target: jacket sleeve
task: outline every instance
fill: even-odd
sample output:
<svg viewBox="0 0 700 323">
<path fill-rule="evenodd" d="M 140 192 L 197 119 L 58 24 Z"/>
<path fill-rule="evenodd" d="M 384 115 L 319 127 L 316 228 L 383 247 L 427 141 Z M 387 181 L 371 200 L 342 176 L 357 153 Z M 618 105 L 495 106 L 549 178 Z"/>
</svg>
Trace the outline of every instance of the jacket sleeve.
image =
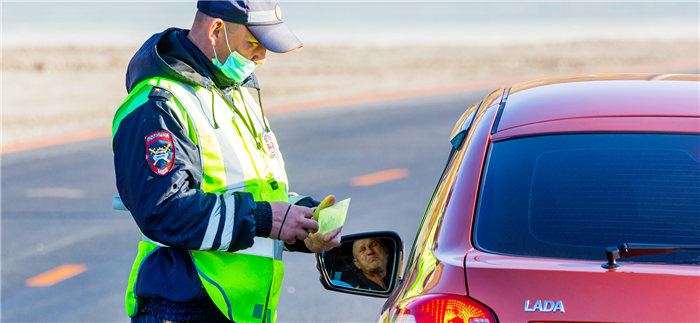
<svg viewBox="0 0 700 323">
<path fill-rule="evenodd" d="M 225 196 L 220 193 L 206 193 L 199 189 L 203 180 L 203 174 L 198 147 L 189 138 L 185 129 L 166 104 L 167 98 L 150 95 L 148 101 L 134 110 L 122 120 L 113 138 L 114 161 L 117 189 L 125 205 L 130 211 L 142 233 L 151 239 L 168 246 L 193 250 L 237 251 L 252 246 L 254 236 L 269 236 L 272 220 L 270 204 L 266 202 L 255 202 L 250 193 L 238 192 Z M 156 133 L 170 133 L 172 155 L 164 154 L 168 167 L 159 168 L 164 162 L 152 163 L 154 149 L 149 152 L 148 141 Z M 166 141 L 159 142 L 165 152 L 170 143 Z M 168 156 L 172 157 L 172 164 L 169 164 Z M 150 148 L 160 147 L 152 143 Z"/>
</svg>

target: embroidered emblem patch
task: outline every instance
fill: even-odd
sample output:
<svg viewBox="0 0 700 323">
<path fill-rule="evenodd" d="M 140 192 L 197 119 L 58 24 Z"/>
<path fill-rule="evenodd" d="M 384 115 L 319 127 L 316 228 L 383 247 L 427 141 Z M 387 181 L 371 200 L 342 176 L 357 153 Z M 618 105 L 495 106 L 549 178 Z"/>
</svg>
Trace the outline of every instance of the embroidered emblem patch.
<svg viewBox="0 0 700 323">
<path fill-rule="evenodd" d="M 274 158 L 276 153 L 277 149 L 275 145 L 275 141 L 273 137 L 274 135 L 270 132 L 263 132 L 262 136 L 263 146 L 265 152 L 269 157 Z"/>
<path fill-rule="evenodd" d="M 171 133 L 164 131 L 158 131 L 160 132 L 155 132 L 145 137 L 147 150 L 146 155 L 150 168 L 156 173 L 160 175 L 166 175 L 171 169 L 174 163 L 174 148 Z"/>
</svg>

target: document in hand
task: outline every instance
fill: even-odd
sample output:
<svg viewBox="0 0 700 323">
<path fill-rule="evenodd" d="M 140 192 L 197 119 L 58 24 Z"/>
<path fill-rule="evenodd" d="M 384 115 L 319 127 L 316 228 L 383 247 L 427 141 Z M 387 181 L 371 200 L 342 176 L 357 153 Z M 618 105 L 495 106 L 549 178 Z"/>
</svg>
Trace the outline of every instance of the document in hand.
<svg viewBox="0 0 700 323">
<path fill-rule="evenodd" d="M 319 216 L 319 232 L 325 234 L 326 234 L 344 225 L 349 205 L 351 199 L 349 198 L 335 204 L 320 211 Z"/>
</svg>

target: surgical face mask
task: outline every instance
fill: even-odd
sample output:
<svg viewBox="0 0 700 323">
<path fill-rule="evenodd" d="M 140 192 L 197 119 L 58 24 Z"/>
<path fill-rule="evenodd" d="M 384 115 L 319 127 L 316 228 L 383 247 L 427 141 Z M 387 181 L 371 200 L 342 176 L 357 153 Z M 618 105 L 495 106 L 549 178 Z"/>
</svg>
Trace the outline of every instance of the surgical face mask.
<svg viewBox="0 0 700 323">
<path fill-rule="evenodd" d="M 224 75 L 238 83 L 244 80 L 251 75 L 257 64 L 251 60 L 248 59 L 236 51 L 231 51 L 226 32 L 226 28 L 224 26 L 225 37 L 230 54 L 223 65 L 221 64 L 216 53 L 216 49 L 212 46 L 216 57 L 212 59 L 212 63 L 221 70 Z"/>
</svg>

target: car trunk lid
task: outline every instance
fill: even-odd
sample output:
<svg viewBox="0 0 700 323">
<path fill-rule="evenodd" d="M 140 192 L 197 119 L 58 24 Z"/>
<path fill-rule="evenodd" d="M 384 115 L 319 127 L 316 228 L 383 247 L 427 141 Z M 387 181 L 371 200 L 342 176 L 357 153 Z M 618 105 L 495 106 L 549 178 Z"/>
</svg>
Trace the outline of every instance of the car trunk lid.
<svg viewBox="0 0 700 323">
<path fill-rule="evenodd" d="M 469 296 L 489 306 L 501 322 L 700 322 L 700 269 L 696 266 L 648 264 L 622 262 L 622 267 L 611 270 L 602 268 L 603 262 L 519 257 L 489 254 L 474 249 L 466 254 L 465 263 L 468 290 Z"/>
</svg>

